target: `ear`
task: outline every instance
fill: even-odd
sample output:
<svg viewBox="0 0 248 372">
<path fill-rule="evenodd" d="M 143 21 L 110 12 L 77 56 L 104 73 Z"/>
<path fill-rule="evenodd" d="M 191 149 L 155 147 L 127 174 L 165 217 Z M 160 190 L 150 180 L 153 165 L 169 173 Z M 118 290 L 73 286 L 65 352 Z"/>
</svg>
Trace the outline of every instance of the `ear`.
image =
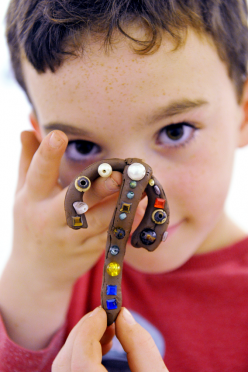
<svg viewBox="0 0 248 372">
<path fill-rule="evenodd" d="M 31 111 L 30 116 L 29 114 L 29 119 L 32 126 L 34 130 L 35 134 L 36 137 L 39 142 L 41 142 L 43 138 L 41 132 L 40 125 L 39 125 L 37 117 L 34 111 Z"/>
<path fill-rule="evenodd" d="M 240 133 L 239 138 L 238 147 L 243 147 L 247 145 L 248 145 L 248 79 L 247 79 L 244 85 L 242 98 L 241 103 L 241 107 L 243 116 L 242 119 L 240 127 Z"/>
</svg>

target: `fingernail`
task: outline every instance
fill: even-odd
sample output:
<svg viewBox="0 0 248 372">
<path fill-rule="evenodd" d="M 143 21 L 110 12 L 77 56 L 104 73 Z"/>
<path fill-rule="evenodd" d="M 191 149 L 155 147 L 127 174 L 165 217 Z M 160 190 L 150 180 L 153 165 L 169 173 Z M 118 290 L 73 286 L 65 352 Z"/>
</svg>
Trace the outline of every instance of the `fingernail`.
<svg viewBox="0 0 248 372">
<path fill-rule="evenodd" d="M 61 146 L 64 142 L 64 141 L 55 131 L 51 136 L 49 140 L 49 143 L 52 148 L 57 148 L 61 147 Z"/>
<path fill-rule="evenodd" d="M 101 307 L 98 307 L 94 309 L 89 315 L 89 317 L 91 317 L 95 315 L 100 311 Z"/>
<path fill-rule="evenodd" d="M 105 182 L 105 186 L 107 190 L 112 191 L 117 191 L 121 188 L 120 187 L 118 184 L 113 178 L 109 177 Z"/>
<path fill-rule="evenodd" d="M 125 308 L 123 310 L 123 316 L 126 322 L 131 325 L 135 324 L 136 322 L 131 313 Z"/>
</svg>

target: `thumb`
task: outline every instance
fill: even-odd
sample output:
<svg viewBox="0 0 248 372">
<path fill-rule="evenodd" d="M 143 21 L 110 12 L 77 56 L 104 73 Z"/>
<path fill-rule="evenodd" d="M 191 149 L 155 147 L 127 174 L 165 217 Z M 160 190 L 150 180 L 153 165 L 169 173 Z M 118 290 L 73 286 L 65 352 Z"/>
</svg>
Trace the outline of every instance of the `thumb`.
<svg viewBox="0 0 248 372">
<path fill-rule="evenodd" d="M 122 308 L 117 318 L 116 323 L 116 335 L 123 347 L 123 348 L 127 354 L 127 356 L 129 367 L 132 372 L 148 372 L 152 371 L 161 372 L 169 372 L 165 365 L 161 356 L 156 346 L 154 341 L 149 333 L 136 322 L 130 312 L 126 308 Z"/>
</svg>

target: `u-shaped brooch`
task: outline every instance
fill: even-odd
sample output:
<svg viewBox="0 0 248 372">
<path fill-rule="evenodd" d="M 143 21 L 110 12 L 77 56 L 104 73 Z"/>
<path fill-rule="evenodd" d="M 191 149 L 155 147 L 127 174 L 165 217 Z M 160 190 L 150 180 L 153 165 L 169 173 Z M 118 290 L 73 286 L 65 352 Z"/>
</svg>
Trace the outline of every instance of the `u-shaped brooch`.
<svg viewBox="0 0 248 372">
<path fill-rule="evenodd" d="M 153 251 L 158 247 L 161 242 L 166 240 L 167 235 L 166 231 L 169 223 L 169 208 L 164 190 L 158 180 L 153 176 L 151 167 L 138 158 L 129 158 L 124 160 L 120 159 L 108 159 L 97 162 L 84 169 L 74 180 L 69 186 L 65 199 L 65 209 L 67 224 L 73 229 L 87 228 L 88 226 L 85 213 L 88 209 L 87 204 L 83 202 L 83 196 L 90 188 L 93 181 L 99 177 L 109 177 L 114 170 L 123 173 L 123 178 L 119 196 L 107 234 L 107 237 L 101 294 L 101 304 L 107 314 L 107 319 L 108 325 L 111 325 L 116 319 L 122 305 L 122 295 L 121 286 L 123 263 L 126 248 L 126 244 L 130 234 L 136 210 L 144 192 L 144 190 L 148 198 L 148 203 L 142 221 L 132 235 L 131 240 L 132 247 L 138 248 L 142 247 L 149 251 Z"/>
</svg>

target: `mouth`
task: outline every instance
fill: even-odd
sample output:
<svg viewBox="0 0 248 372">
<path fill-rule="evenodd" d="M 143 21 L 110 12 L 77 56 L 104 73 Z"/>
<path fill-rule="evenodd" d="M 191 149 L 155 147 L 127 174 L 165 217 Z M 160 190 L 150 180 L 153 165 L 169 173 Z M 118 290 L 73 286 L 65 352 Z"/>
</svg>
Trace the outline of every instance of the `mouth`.
<svg viewBox="0 0 248 372">
<path fill-rule="evenodd" d="M 183 220 L 182 220 L 177 223 L 173 225 L 169 225 L 168 230 L 167 228 L 168 236 L 170 236 L 176 232 L 177 230 L 182 224 L 185 220 L 184 218 Z"/>
</svg>

